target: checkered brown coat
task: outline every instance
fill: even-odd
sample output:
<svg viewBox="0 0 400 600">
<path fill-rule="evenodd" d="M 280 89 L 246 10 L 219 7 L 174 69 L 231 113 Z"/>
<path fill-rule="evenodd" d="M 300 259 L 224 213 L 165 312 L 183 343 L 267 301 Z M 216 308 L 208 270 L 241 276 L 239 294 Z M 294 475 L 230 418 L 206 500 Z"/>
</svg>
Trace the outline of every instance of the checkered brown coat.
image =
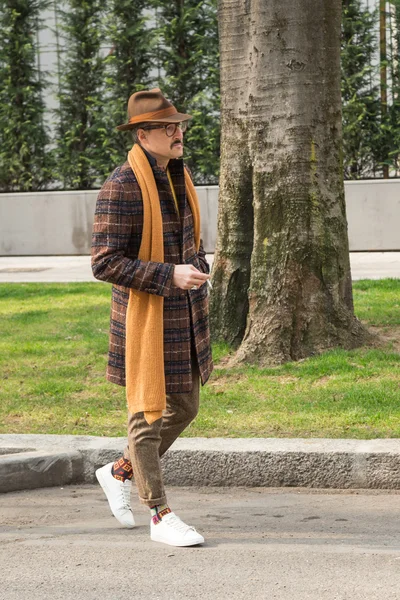
<svg viewBox="0 0 400 600">
<path fill-rule="evenodd" d="M 125 321 L 130 288 L 164 296 L 164 361 L 166 393 L 183 393 L 191 390 L 191 365 L 190 360 L 191 340 L 196 350 L 202 385 L 206 383 L 213 369 L 213 363 L 210 343 L 208 285 L 204 284 L 197 290 L 183 290 L 173 285 L 172 281 L 175 264 L 192 264 L 201 271 L 209 274 L 209 267 L 201 240 L 198 254 L 195 249 L 193 221 L 192 213 L 185 194 L 183 161 L 179 159 L 169 161 L 169 168 L 179 206 L 180 218 L 177 213 L 166 173 L 148 154 L 159 193 L 163 222 L 164 250 L 164 263 L 138 260 L 143 223 L 143 203 L 140 189 L 133 172 L 128 162 L 117 168 L 108 178 L 99 192 L 96 205 L 92 239 L 92 272 L 97 279 L 112 283 L 112 294 L 108 361 L 106 378 L 112 382 L 125 387 Z"/>
</svg>

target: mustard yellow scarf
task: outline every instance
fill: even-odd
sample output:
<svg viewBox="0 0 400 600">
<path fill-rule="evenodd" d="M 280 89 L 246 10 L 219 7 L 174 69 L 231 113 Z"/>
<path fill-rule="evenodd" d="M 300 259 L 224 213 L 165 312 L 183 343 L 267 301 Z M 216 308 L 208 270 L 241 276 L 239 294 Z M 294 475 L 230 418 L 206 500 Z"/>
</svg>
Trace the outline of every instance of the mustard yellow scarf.
<svg viewBox="0 0 400 600">
<path fill-rule="evenodd" d="M 144 412 L 146 420 L 149 424 L 162 416 L 162 412 L 166 407 L 166 391 L 164 369 L 163 296 L 138 291 L 131 288 L 130 291 L 126 317 L 126 392 L 128 409 L 131 413 Z M 134 144 L 128 155 L 128 161 L 140 186 L 143 202 L 143 226 L 141 243 L 138 258 L 144 261 L 164 262 L 163 224 L 159 196 L 152 169 L 144 152 L 138 144 Z M 200 244 L 200 213 L 197 192 L 185 167 L 184 171 L 186 194 L 193 215 L 195 245 L 198 252 Z"/>
</svg>

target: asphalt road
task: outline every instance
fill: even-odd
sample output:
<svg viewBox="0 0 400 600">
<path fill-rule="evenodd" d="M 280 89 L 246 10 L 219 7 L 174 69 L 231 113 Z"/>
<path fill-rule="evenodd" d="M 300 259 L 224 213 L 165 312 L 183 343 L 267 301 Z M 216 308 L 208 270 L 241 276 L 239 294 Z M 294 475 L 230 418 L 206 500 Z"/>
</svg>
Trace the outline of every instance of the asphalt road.
<svg viewBox="0 0 400 600">
<path fill-rule="evenodd" d="M 33 490 L 0 495 L 0 598 L 6 600 L 173 600 L 178 599 L 225 600 L 238 599 L 323 600 L 400 599 L 400 492 L 372 491 L 333 491 L 263 488 L 174 488 L 168 491 L 171 507 L 185 520 L 193 524 L 207 538 L 204 547 L 174 548 L 149 541 L 149 512 L 132 496 L 137 526 L 134 530 L 123 530 L 111 515 L 101 489 L 95 485 Z"/>
</svg>

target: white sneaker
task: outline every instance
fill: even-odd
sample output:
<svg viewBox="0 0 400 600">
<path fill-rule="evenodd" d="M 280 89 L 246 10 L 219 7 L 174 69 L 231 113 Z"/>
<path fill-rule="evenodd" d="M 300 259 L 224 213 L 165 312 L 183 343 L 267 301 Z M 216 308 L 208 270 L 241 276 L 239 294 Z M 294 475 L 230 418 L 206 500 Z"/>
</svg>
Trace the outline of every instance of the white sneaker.
<svg viewBox="0 0 400 600">
<path fill-rule="evenodd" d="M 190 546 L 204 543 L 204 538 L 192 527 L 185 524 L 174 512 L 171 512 L 166 515 L 156 524 L 151 520 L 150 526 L 151 540 L 174 546 Z"/>
<path fill-rule="evenodd" d="M 130 503 L 131 485 L 131 480 L 126 480 L 123 482 L 115 478 L 112 474 L 113 461 L 96 470 L 95 475 L 107 497 L 110 508 L 113 514 L 122 525 L 127 528 L 133 528 L 135 523 Z"/>
</svg>

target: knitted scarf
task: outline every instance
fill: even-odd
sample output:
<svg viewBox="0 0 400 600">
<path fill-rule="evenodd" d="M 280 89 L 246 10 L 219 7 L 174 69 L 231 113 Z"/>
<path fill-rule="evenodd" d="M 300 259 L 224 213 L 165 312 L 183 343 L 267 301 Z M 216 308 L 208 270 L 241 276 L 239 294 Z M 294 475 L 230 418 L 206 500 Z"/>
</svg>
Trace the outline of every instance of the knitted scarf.
<svg viewBox="0 0 400 600">
<path fill-rule="evenodd" d="M 133 413 L 144 411 L 147 422 L 151 423 L 162 415 L 161 411 L 166 408 L 166 390 L 164 368 L 164 348 L 163 315 L 164 297 L 157 295 L 130 289 L 126 318 L 126 391 L 128 410 Z M 138 258 L 144 261 L 164 262 L 163 224 L 158 191 L 153 172 L 146 155 L 138 144 L 134 144 L 128 155 L 128 161 L 134 173 L 141 191 L 143 202 L 143 226 L 141 243 Z M 200 244 L 200 213 L 197 194 L 190 176 L 185 168 L 184 173 L 186 194 L 193 216 L 196 253 Z"/>
</svg>

